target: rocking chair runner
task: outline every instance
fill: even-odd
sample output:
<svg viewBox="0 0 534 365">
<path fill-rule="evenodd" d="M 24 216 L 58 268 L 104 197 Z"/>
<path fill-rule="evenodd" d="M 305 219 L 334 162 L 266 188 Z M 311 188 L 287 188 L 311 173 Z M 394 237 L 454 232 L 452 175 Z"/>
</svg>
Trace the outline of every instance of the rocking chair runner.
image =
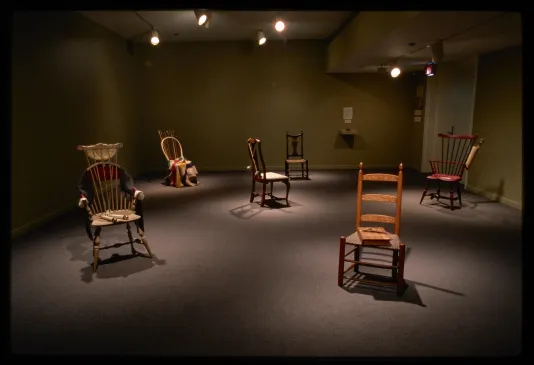
<svg viewBox="0 0 534 365">
<path fill-rule="evenodd" d="M 454 201 L 458 199 L 460 208 L 462 208 L 460 183 L 466 170 L 468 170 L 484 140 L 482 138 L 476 146 L 474 141 L 479 137 L 476 135 L 460 135 L 440 133 L 438 136 L 442 142 L 442 147 L 441 160 L 430 160 L 431 174 L 426 177 L 425 187 L 420 200 L 420 205 L 425 197 L 429 195 L 432 201 L 435 197 L 438 202 L 442 198 L 448 198 L 450 202 L 450 209 L 454 210 Z M 441 195 L 441 182 L 449 183 L 449 196 Z M 432 193 L 427 193 L 429 187 L 430 181 L 437 181 L 437 191 Z"/>
<path fill-rule="evenodd" d="M 179 188 L 185 185 L 190 186 L 195 186 L 199 184 L 198 177 L 197 179 L 198 171 L 192 162 L 185 159 L 181 143 L 178 140 L 175 135 L 174 130 L 163 129 L 158 131 L 160 138 L 161 149 L 167 160 L 169 165 L 169 174 L 165 179 L 165 184 L 175 186 Z"/>
<path fill-rule="evenodd" d="M 267 172 L 264 160 L 261 146 L 261 142 L 259 139 L 249 138 L 247 142 L 248 146 L 248 151 L 251 162 L 252 182 L 252 190 L 250 198 L 250 202 L 252 202 L 256 196 L 261 196 L 261 207 L 265 206 L 266 195 L 268 195 L 274 200 L 286 200 L 286 206 L 290 206 L 288 198 L 290 187 L 289 177 L 273 172 Z M 286 194 L 285 198 L 280 198 L 273 195 L 273 182 L 281 182 L 286 185 Z M 255 193 L 255 186 L 256 182 L 262 183 L 262 193 Z M 270 184 L 270 193 L 266 193 L 266 187 L 269 182 Z"/>
<path fill-rule="evenodd" d="M 86 146 L 81 145 L 76 148 L 84 152 L 87 159 L 88 167 L 84 172 L 78 186 L 81 196 L 78 206 L 86 210 L 86 231 L 88 236 L 93 242 L 93 272 L 97 271 L 100 250 L 127 245 L 131 246 L 132 254 L 151 258 L 152 254 L 144 233 L 144 225 L 142 209 L 143 192 L 135 188 L 131 176 L 117 163 L 118 157 L 118 149 L 122 147 L 122 143 L 112 144 L 98 144 Z M 125 242 L 103 247 L 99 247 L 101 240 L 100 235 L 102 227 L 111 226 L 125 223 L 129 240 Z M 140 239 L 133 239 L 130 225 L 133 221 L 137 229 Z M 148 254 L 141 253 L 134 248 L 134 242 L 143 244 Z"/>
</svg>

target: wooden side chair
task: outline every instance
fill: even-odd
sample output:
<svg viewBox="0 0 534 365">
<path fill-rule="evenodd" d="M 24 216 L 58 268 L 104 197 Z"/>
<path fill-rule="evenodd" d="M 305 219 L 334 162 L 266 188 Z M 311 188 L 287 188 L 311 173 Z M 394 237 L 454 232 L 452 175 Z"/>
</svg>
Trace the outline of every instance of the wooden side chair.
<svg viewBox="0 0 534 365">
<path fill-rule="evenodd" d="M 81 145 L 77 147 L 78 151 L 83 151 L 86 157 L 88 166 L 84 172 L 78 185 L 81 196 L 78 206 L 86 211 L 86 233 L 93 243 L 93 272 L 97 271 L 100 250 L 123 246 L 128 244 L 131 246 L 132 254 L 151 258 L 152 254 L 144 233 L 144 224 L 142 208 L 143 192 L 135 188 L 131 176 L 117 163 L 118 157 L 118 149 L 122 147 L 122 143 L 110 144 L 99 143 L 94 145 Z M 129 240 L 126 242 L 100 247 L 101 240 L 100 236 L 102 227 L 114 226 L 125 223 Z M 131 230 L 130 223 L 134 223 L 137 228 L 137 232 L 140 238 L 134 239 Z M 140 252 L 134 248 L 134 243 L 139 243 L 144 246 L 148 254 Z"/>
<path fill-rule="evenodd" d="M 460 209 L 462 207 L 461 196 L 461 183 L 465 171 L 469 169 L 484 140 L 482 138 L 476 146 L 475 142 L 478 137 L 477 135 L 458 135 L 450 133 L 440 133 L 438 136 L 442 143 L 441 160 L 430 160 L 431 174 L 426 177 L 425 187 L 420 200 L 420 205 L 426 195 L 430 196 L 431 200 L 435 198 L 438 202 L 443 198 L 448 199 L 450 203 L 449 207 L 452 211 L 455 208 L 454 201 L 458 200 Z M 449 194 L 446 196 L 441 194 L 441 183 L 449 183 Z M 435 192 L 427 193 L 431 181 L 437 182 L 437 188 Z"/>
<path fill-rule="evenodd" d="M 160 138 L 160 145 L 163 153 L 168 163 L 169 174 L 165 179 L 165 184 L 180 188 L 184 186 L 195 186 L 199 184 L 198 177 L 198 171 L 192 161 L 186 159 L 183 154 L 183 149 L 181 143 L 176 137 L 174 130 L 163 129 L 158 131 Z"/>
<path fill-rule="evenodd" d="M 267 173 L 262 151 L 261 143 L 260 139 L 250 138 L 247 140 L 249 157 L 251 161 L 252 183 L 252 190 L 250 198 L 250 202 L 253 202 L 255 197 L 261 196 L 261 207 L 265 206 L 266 195 L 270 196 L 272 200 L 285 200 L 288 207 L 290 206 L 288 198 L 290 187 L 289 177 L 273 172 L 268 172 Z M 273 182 L 281 182 L 286 185 L 286 194 L 285 198 L 280 198 L 273 195 Z M 257 181 L 262 185 L 262 193 L 255 193 L 255 187 Z M 267 184 L 270 184 L 270 193 L 265 192 Z"/>
<path fill-rule="evenodd" d="M 286 133 L 286 150 L 285 171 L 285 175 L 290 178 L 294 178 L 298 176 L 290 176 L 290 171 L 295 171 L 300 172 L 300 178 L 308 179 L 309 177 L 308 160 L 304 158 L 303 142 L 304 138 L 303 135 L 303 131 L 300 132 L 302 133 L 294 135 Z M 290 169 L 290 165 L 291 166 L 296 164 L 300 164 L 300 169 Z"/>
<path fill-rule="evenodd" d="M 396 288 L 397 296 L 402 296 L 406 286 L 404 276 L 405 244 L 399 239 L 401 216 L 403 169 L 402 162 L 399 166 L 398 174 L 369 173 L 363 174 L 363 163 L 359 164 L 356 215 L 356 231 L 348 236 L 341 236 L 340 241 L 338 276 L 338 285 L 342 287 L 345 279 L 348 283 L 357 281 L 365 284 L 392 287 Z M 372 182 L 393 182 L 396 186 L 396 195 L 376 194 L 362 194 L 363 183 Z M 395 204 L 395 216 L 379 214 L 362 214 L 362 201 L 367 201 L 377 203 Z M 368 259 L 364 256 L 370 250 L 374 253 L 385 254 L 391 261 L 387 263 L 379 262 L 375 259 Z M 359 267 L 367 267 L 389 270 L 392 275 L 381 275 L 362 272 Z M 393 225 L 393 234 L 382 227 L 364 227 L 361 222 L 370 222 Z M 350 269 L 354 269 L 354 275 L 346 276 Z M 354 252 L 354 259 L 349 259 L 348 256 Z M 353 248 L 346 253 L 346 245 Z M 349 263 L 348 267 L 344 266 Z"/>
</svg>

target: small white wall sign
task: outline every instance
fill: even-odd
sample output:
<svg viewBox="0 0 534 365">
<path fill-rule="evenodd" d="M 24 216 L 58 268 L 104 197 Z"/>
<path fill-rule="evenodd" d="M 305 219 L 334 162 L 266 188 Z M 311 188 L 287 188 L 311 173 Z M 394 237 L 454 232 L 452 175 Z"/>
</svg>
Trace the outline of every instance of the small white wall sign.
<svg viewBox="0 0 534 365">
<path fill-rule="evenodd" d="M 353 117 L 353 108 L 351 107 L 344 107 L 343 110 L 343 118 L 346 122 L 346 120 L 351 120 Z"/>
</svg>

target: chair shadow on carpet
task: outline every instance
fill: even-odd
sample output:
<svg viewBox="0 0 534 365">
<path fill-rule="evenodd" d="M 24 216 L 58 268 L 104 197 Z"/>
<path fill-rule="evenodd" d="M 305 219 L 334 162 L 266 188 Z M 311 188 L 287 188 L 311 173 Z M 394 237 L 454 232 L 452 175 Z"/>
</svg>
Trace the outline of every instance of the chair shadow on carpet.
<svg viewBox="0 0 534 365">
<path fill-rule="evenodd" d="M 343 289 L 352 294 L 357 294 L 372 295 L 375 300 L 380 301 L 403 302 L 417 305 L 423 307 L 427 307 L 427 305 L 423 303 L 422 299 L 417 289 L 418 286 L 425 287 L 433 289 L 454 295 L 465 297 L 465 294 L 442 288 L 422 283 L 409 280 L 406 280 L 406 286 L 404 294 L 400 297 L 396 295 L 396 290 L 384 287 L 372 286 L 374 287 L 355 282 L 344 286 Z"/>
<path fill-rule="evenodd" d="M 93 274 L 93 254 L 92 245 L 86 237 L 85 240 L 78 239 L 66 246 L 67 250 L 71 253 L 71 261 L 81 261 L 88 264 L 80 269 L 82 282 L 91 283 L 95 277 L 99 279 L 110 279 L 114 278 L 125 277 L 148 270 L 156 266 L 165 265 L 166 261 L 158 258 L 153 252 L 152 258 L 144 257 L 132 254 L 130 245 L 126 245 L 119 248 L 112 248 L 100 251 L 100 258 L 97 272 Z M 118 242 L 124 242 L 123 235 L 113 235 L 108 235 L 101 245 L 111 245 L 113 241 Z M 136 243 L 134 246 L 136 250 L 145 253 L 141 245 Z"/>
<path fill-rule="evenodd" d="M 465 296 L 465 294 L 442 288 L 426 284 L 409 280 L 405 276 L 406 284 L 404 295 L 400 297 L 396 295 L 396 289 L 392 288 L 377 286 L 373 286 L 355 281 L 346 283 L 342 288 L 346 291 L 352 294 L 357 294 L 372 295 L 375 300 L 380 301 L 384 301 L 403 302 L 417 305 L 423 307 L 428 307 L 423 302 L 417 289 L 418 286 L 425 287 L 459 296 Z M 374 251 L 370 253 L 373 257 L 373 261 L 383 261 L 387 263 L 389 255 Z M 411 247 L 406 247 L 405 265 L 408 260 L 411 249 Z M 385 257 L 382 259 L 376 257 L 383 256 Z M 372 277 L 372 273 L 367 274 Z M 350 273 L 354 272 L 350 269 Z"/>
<path fill-rule="evenodd" d="M 297 207 L 301 206 L 301 205 L 290 200 L 290 207 L 286 206 L 285 204 L 275 200 L 267 199 L 264 207 L 261 207 L 259 201 L 255 201 L 251 203 L 246 203 L 238 207 L 229 210 L 230 214 L 238 218 L 243 219 L 250 219 L 259 214 L 265 211 L 272 210 L 278 210 L 285 213 L 291 213 L 290 210 L 293 207 Z"/>
</svg>

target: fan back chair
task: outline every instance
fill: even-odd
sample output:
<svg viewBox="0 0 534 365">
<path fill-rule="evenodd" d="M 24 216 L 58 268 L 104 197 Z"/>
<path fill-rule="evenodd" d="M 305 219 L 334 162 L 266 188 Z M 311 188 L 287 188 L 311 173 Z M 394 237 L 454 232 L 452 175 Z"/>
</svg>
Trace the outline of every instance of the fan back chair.
<svg viewBox="0 0 534 365">
<path fill-rule="evenodd" d="M 402 199 L 403 167 L 402 162 L 399 166 L 398 175 L 378 173 L 363 173 L 363 163 L 359 164 L 356 213 L 356 231 L 348 236 L 341 236 L 340 243 L 338 274 L 338 285 L 343 287 L 345 278 L 347 283 L 354 282 L 379 286 L 396 287 L 397 295 L 401 297 L 406 286 L 404 276 L 405 244 L 399 239 L 401 217 Z M 396 195 L 376 194 L 362 194 L 363 184 L 369 182 L 387 182 L 396 184 Z M 374 204 L 386 203 L 395 205 L 395 216 L 379 214 L 362 214 L 362 201 L 368 201 Z M 377 263 L 376 259 L 372 260 L 364 257 L 363 253 L 370 254 L 382 253 L 391 258 L 391 264 Z M 380 269 L 391 270 L 391 275 L 380 275 L 367 273 L 360 271 L 360 266 L 365 266 Z M 368 227 L 362 226 L 362 222 L 370 222 L 393 225 L 393 234 L 381 227 Z M 377 233 L 385 236 L 382 241 L 376 241 L 359 237 L 362 232 L 373 235 Z M 350 269 L 354 269 L 354 276 L 345 276 Z M 346 253 L 347 245 L 354 248 Z M 354 259 L 346 258 L 354 252 Z M 391 255 L 386 253 L 391 251 Z M 348 267 L 344 266 L 349 263 Z"/>
<path fill-rule="evenodd" d="M 86 211 L 86 233 L 93 243 L 93 272 L 97 271 L 100 250 L 131 244 L 132 254 L 151 258 L 152 254 L 144 233 L 144 225 L 142 209 L 143 192 L 135 188 L 131 176 L 117 163 L 118 157 L 118 149 L 122 147 L 122 143 L 112 144 L 97 143 L 99 144 L 85 146 L 81 145 L 77 147 L 78 151 L 83 151 L 86 157 L 88 166 L 84 172 L 78 186 L 81 196 L 78 206 Z M 100 236 L 102 227 L 114 226 L 125 223 L 129 241 L 108 246 L 100 247 L 101 240 Z M 134 248 L 134 243 L 143 244 L 148 254 L 141 253 Z M 140 239 L 134 239 L 131 230 L 130 222 L 135 224 Z"/>
<path fill-rule="evenodd" d="M 294 135 L 286 133 L 286 150 L 285 171 L 285 175 L 290 178 L 294 178 L 296 176 L 290 176 L 290 171 L 299 171 L 301 174 L 301 178 L 309 179 L 308 160 L 304 158 L 303 143 L 303 131 L 300 132 L 302 133 Z M 290 169 L 290 166 L 296 164 L 300 164 L 300 170 Z"/>
<path fill-rule="evenodd" d="M 253 202 L 255 197 L 261 196 L 261 207 L 265 206 L 266 195 L 270 196 L 272 200 L 286 200 L 286 206 L 290 206 L 288 198 L 290 187 L 289 177 L 284 175 L 272 172 L 268 172 L 267 173 L 262 151 L 261 143 L 260 139 L 250 138 L 247 140 L 249 157 L 251 161 L 252 183 L 252 190 L 250 198 L 250 202 Z M 281 182 L 286 185 L 286 194 L 285 198 L 280 198 L 273 195 L 273 182 Z M 262 193 L 256 193 L 255 190 L 256 181 L 262 184 Z M 270 193 L 266 193 L 266 188 L 267 184 L 270 184 Z"/>
<path fill-rule="evenodd" d="M 163 153 L 168 162 L 169 174 L 166 178 L 166 183 L 179 188 L 185 186 L 195 186 L 199 184 L 198 177 L 197 179 L 198 171 L 191 161 L 187 160 L 184 156 L 182 146 L 178 139 L 177 139 L 173 130 L 162 129 L 164 130 L 158 130 L 160 138 L 160 144 Z"/>
<path fill-rule="evenodd" d="M 459 200 L 459 208 L 462 208 L 461 195 L 461 189 L 460 184 L 465 171 L 468 170 L 484 140 L 480 140 L 479 144 L 475 145 L 475 141 L 478 135 L 460 135 L 445 133 L 441 133 L 437 135 L 441 140 L 442 149 L 441 154 L 441 160 L 430 160 L 431 174 L 426 177 L 425 187 L 420 200 L 420 205 L 428 194 L 431 200 L 435 198 L 439 202 L 441 198 L 448 198 L 450 202 L 450 209 L 454 210 L 454 200 Z M 449 196 L 441 195 L 441 182 L 449 183 Z M 427 193 L 431 181 L 437 181 L 437 191 L 432 193 Z"/>
</svg>

